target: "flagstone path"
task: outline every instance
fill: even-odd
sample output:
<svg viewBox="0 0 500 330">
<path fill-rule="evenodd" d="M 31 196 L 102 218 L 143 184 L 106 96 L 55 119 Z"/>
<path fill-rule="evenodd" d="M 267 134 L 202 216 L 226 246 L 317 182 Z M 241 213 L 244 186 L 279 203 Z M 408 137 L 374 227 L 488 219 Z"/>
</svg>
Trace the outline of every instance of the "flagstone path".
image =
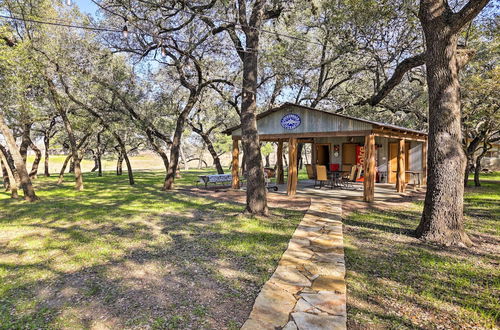
<svg viewBox="0 0 500 330">
<path fill-rule="evenodd" d="M 280 260 L 277 268 L 272 276 L 264 285 L 256 299 L 251 313 L 248 320 L 243 324 L 242 330 L 269 329 L 303 330 L 338 329 L 346 329 L 346 297 L 345 270 L 341 213 L 341 202 L 326 198 L 313 198 L 310 208 L 292 236 L 287 249 Z"/>
</svg>

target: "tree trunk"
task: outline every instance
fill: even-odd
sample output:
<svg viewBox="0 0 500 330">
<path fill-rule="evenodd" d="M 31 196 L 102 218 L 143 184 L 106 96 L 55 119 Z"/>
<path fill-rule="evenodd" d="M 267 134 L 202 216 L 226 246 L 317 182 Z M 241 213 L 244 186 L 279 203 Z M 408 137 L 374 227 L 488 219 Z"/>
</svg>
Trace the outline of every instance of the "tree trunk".
<svg viewBox="0 0 500 330">
<path fill-rule="evenodd" d="M 256 112 L 257 108 L 256 101 L 257 88 L 258 66 L 258 54 L 254 50 L 258 49 L 259 43 L 259 30 L 250 28 L 245 31 L 247 51 L 244 53 L 243 66 L 242 96 L 241 109 L 241 119 L 242 143 L 245 159 L 245 168 L 247 172 L 246 211 L 252 214 L 258 214 L 267 215 L 268 211 L 267 204 L 267 190 L 265 185 L 264 172 L 256 121 Z M 254 27 L 260 28 L 262 20 L 263 10 L 263 3 L 261 8 L 254 8 L 253 10 L 259 11 Z"/>
<path fill-rule="evenodd" d="M 298 168 L 301 169 L 303 168 L 303 165 L 302 156 L 304 144 L 303 143 L 299 143 L 298 146 L 297 156 L 297 160 Z"/>
<path fill-rule="evenodd" d="M 5 191 L 9 191 L 10 189 L 10 177 L 7 171 L 7 170 L 6 166 L 9 166 L 5 157 L 5 163 L 2 158 L 2 161 L 0 163 L 2 170 L 3 183 L 4 185 Z M 0 151 L 1 153 L 1 149 Z M 5 165 L 6 163 L 7 165 Z"/>
<path fill-rule="evenodd" d="M 473 161 L 471 155 L 466 154 L 466 163 L 464 175 L 464 187 L 467 187 L 469 178 L 469 175 L 473 167 Z"/>
<path fill-rule="evenodd" d="M 117 162 L 116 167 L 116 174 L 118 175 L 122 175 L 123 156 L 121 149 L 118 154 Z"/>
<path fill-rule="evenodd" d="M 17 183 L 15 179 L 7 159 L 7 157 L 1 149 L 0 152 L 0 163 L 2 168 L 4 183 L 6 190 L 11 192 L 11 198 L 16 199 L 19 197 L 18 194 Z"/>
<path fill-rule="evenodd" d="M 471 246 L 472 242 L 464 231 L 463 214 L 463 198 L 464 188 L 463 177 L 465 169 L 465 157 L 461 142 L 461 120 L 458 69 L 458 64 L 456 54 L 458 34 L 452 31 L 443 12 L 448 10 L 444 3 L 438 4 L 434 1 L 421 1 L 419 16 L 424 30 L 427 52 L 426 57 L 429 106 L 428 175 L 427 189 L 422 217 L 419 225 L 416 230 L 417 237 L 425 240 L 447 245 Z"/>
<path fill-rule="evenodd" d="M 483 134 L 483 132 L 477 136 L 467 145 L 467 139 L 465 139 L 466 147 L 464 148 L 466 157 L 466 164 L 464 176 L 464 187 L 466 187 L 468 183 L 469 175 L 472 170 L 474 166 L 474 155 L 476 152 L 478 147 L 481 140 L 485 138 L 485 131 Z"/>
<path fill-rule="evenodd" d="M 69 161 L 72 160 L 73 154 L 74 153 L 70 153 L 66 158 L 61 169 L 58 181 L 58 184 L 61 184 L 63 181 L 65 171 Z M 77 146 L 77 150 L 79 150 L 85 143 L 88 138 L 91 134 L 92 133 L 87 133 L 80 141 Z M 81 161 L 80 157 L 79 160 L 80 161 Z"/>
<path fill-rule="evenodd" d="M 134 185 L 135 183 L 133 175 L 133 171 L 131 165 L 127 152 L 125 144 L 119 135 L 115 132 L 112 133 L 114 137 L 117 141 L 119 145 L 121 152 L 122 157 L 124 158 L 126 163 L 129 180 L 129 185 Z"/>
<path fill-rule="evenodd" d="M 28 173 L 26 169 L 25 163 L 21 154 L 18 149 L 18 147 L 16 144 L 15 139 L 10 129 L 6 124 L 4 120 L 3 116 L 0 112 L 0 130 L 4 136 L 14 161 L 16 169 L 20 179 L 20 183 L 24 193 L 24 199 L 31 202 L 38 200 L 30 178 Z"/>
<path fill-rule="evenodd" d="M 177 119 L 176 126 L 170 150 L 170 161 L 162 191 L 172 190 L 175 178 L 178 165 L 180 149 L 180 144 L 182 136 L 183 131 L 185 127 L 186 120 L 188 116 L 195 104 L 197 100 L 197 93 L 191 92 L 187 103 Z"/>
<path fill-rule="evenodd" d="M 246 157 L 244 151 L 242 156 L 241 171 L 242 175 L 245 179 L 247 177 L 246 170 Z"/>
<path fill-rule="evenodd" d="M 49 165 L 49 153 L 50 137 L 48 133 L 46 133 L 44 137 L 44 149 L 45 147 L 44 154 L 44 176 L 48 177 L 50 176 Z"/>
<path fill-rule="evenodd" d="M 100 151 L 98 151 L 97 155 L 98 177 L 102 177 L 103 176 L 102 173 L 102 159 Z"/>
<path fill-rule="evenodd" d="M 63 182 L 64 176 L 65 171 L 69 161 L 71 160 L 72 156 L 72 154 L 69 154 L 65 159 L 62 166 L 60 171 L 58 180 L 57 184 L 61 184 Z"/>
<path fill-rule="evenodd" d="M 182 161 L 184 165 L 184 170 L 187 171 L 189 170 L 188 164 L 185 156 L 184 147 L 183 141 L 181 140 L 180 152 L 180 156 Z"/>
<path fill-rule="evenodd" d="M 15 167 L 14 159 L 13 159 L 12 155 L 4 146 L 0 144 L 0 151 L 2 151 L 6 157 L 7 164 L 8 164 L 13 174 L 17 184 L 18 187 L 20 183 L 20 178 Z"/>
<path fill-rule="evenodd" d="M 97 163 L 98 177 L 102 177 L 102 163 L 101 159 L 102 154 L 101 147 L 101 135 L 102 131 L 97 134 L 97 145 L 96 149 Z"/>
<path fill-rule="evenodd" d="M 97 171 L 97 170 L 99 166 L 97 157 L 97 153 L 95 151 L 91 150 L 90 150 L 92 153 L 94 161 L 94 165 L 92 169 L 91 168 L 91 172 L 93 172 Z"/>
<path fill-rule="evenodd" d="M 476 187 L 480 187 L 481 185 L 480 180 L 481 162 L 483 156 L 481 155 L 477 157 L 474 172 L 474 184 Z"/>
<path fill-rule="evenodd" d="M 49 165 L 49 154 L 50 140 L 52 136 L 53 138 L 54 132 L 53 134 L 53 129 L 56 124 L 56 120 L 57 116 L 53 117 L 49 126 L 46 130 L 43 131 L 44 137 L 44 176 L 48 177 L 50 176 Z"/>
<path fill-rule="evenodd" d="M 146 134 L 151 145 L 157 154 L 161 157 L 164 164 L 165 169 L 167 172 L 169 165 L 169 160 L 167 155 L 163 150 L 158 144 L 156 144 L 155 140 L 150 131 L 146 130 Z"/>
<path fill-rule="evenodd" d="M 267 168 L 271 167 L 270 164 L 270 154 L 267 154 L 265 157 L 265 167 Z"/>
<path fill-rule="evenodd" d="M 35 153 L 35 159 L 32 165 L 32 168 L 30 174 L 29 174 L 32 179 L 36 179 L 37 177 L 39 164 L 42 157 L 42 154 L 39 148 L 30 140 L 30 147 Z"/>
<path fill-rule="evenodd" d="M 69 171 L 69 173 L 75 173 L 75 165 L 74 158 L 72 158 L 70 162 Z"/>
<path fill-rule="evenodd" d="M 474 176 L 474 183 L 476 187 L 477 187 L 481 186 L 480 179 L 480 173 L 482 168 L 481 163 L 482 160 L 486 154 L 491 148 L 488 144 L 489 143 L 483 143 L 483 147 L 481 151 L 481 152 L 476 159 L 475 163 Z"/>
<path fill-rule="evenodd" d="M 27 158 L 28 148 L 31 143 L 30 135 L 32 123 L 28 123 L 23 125 L 23 129 L 21 142 L 19 150 L 25 164 L 26 164 L 27 160 Z"/>
<path fill-rule="evenodd" d="M 57 110 L 63 121 L 64 126 L 67 133 L 70 144 L 72 154 L 72 158 L 74 163 L 75 183 L 75 189 L 81 192 L 84 188 L 83 183 L 83 179 L 80 165 L 80 161 L 78 153 L 78 147 L 71 123 L 63 106 L 60 101 L 58 93 L 56 87 L 53 82 L 50 78 L 46 77 L 46 81 L 48 85 L 49 89 L 54 105 Z"/>
<path fill-rule="evenodd" d="M 216 151 L 210 138 L 207 134 L 204 134 L 200 132 L 197 132 L 202 138 L 209 152 L 213 159 L 213 162 L 216 168 L 218 174 L 224 174 L 224 171 L 220 162 L 220 160 L 219 156 Z"/>
<path fill-rule="evenodd" d="M 74 165 L 75 185 L 75 189 L 79 191 L 81 191 L 84 189 L 83 184 L 83 178 L 81 170 L 81 160 L 79 156 L 77 151 L 77 158 L 73 157 Z"/>
</svg>

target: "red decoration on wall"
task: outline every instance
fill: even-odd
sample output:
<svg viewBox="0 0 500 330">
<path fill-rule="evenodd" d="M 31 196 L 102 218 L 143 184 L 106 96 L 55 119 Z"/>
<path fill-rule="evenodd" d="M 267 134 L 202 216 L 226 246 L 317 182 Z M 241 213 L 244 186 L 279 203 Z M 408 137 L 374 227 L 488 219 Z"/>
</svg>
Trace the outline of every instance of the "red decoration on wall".
<svg viewBox="0 0 500 330">
<path fill-rule="evenodd" d="M 364 167 L 365 151 L 365 147 L 363 146 L 356 146 L 356 165 L 360 165 Z"/>
</svg>

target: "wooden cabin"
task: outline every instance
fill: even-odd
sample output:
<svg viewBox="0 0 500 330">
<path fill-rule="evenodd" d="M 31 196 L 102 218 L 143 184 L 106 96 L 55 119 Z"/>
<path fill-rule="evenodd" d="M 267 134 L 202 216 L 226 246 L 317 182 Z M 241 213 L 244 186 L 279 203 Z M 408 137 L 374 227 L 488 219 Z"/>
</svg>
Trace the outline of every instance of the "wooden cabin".
<svg viewBox="0 0 500 330">
<path fill-rule="evenodd" d="M 281 106 L 262 113 L 257 116 L 257 124 L 260 141 L 272 141 L 278 143 L 277 169 L 278 173 L 278 184 L 283 175 L 282 156 L 283 144 L 288 143 L 289 149 L 288 184 L 288 195 L 295 195 L 297 187 L 297 143 L 312 143 L 312 164 L 325 165 L 329 169 L 337 169 L 346 171 L 354 166 L 363 167 L 364 200 L 370 202 L 374 199 L 375 182 L 395 184 L 396 190 L 400 192 L 404 191 L 406 183 L 415 178 L 418 173 L 423 185 L 426 183 L 426 155 L 427 133 L 393 125 L 376 122 L 290 103 L 286 103 Z M 241 129 L 238 125 L 225 131 L 233 137 L 233 188 L 239 188 L 238 165 L 239 147 L 238 142 L 241 138 Z"/>
</svg>

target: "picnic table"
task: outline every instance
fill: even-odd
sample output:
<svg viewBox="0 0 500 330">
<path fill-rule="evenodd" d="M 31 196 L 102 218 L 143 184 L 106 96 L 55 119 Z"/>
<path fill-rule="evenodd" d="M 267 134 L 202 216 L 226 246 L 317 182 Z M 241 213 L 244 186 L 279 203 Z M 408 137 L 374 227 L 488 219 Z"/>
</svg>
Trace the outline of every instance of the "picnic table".
<svg viewBox="0 0 500 330">
<path fill-rule="evenodd" d="M 230 174 L 215 174 L 211 175 L 200 175 L 198 176 L 199 180 L 198 182 L 203 183 L 205 184 L 205 188 L 207 188 L 209 183 L 217 184 L 218 183 L 230 183 L 232 180 L 232 175 Z"/>
</svg>

